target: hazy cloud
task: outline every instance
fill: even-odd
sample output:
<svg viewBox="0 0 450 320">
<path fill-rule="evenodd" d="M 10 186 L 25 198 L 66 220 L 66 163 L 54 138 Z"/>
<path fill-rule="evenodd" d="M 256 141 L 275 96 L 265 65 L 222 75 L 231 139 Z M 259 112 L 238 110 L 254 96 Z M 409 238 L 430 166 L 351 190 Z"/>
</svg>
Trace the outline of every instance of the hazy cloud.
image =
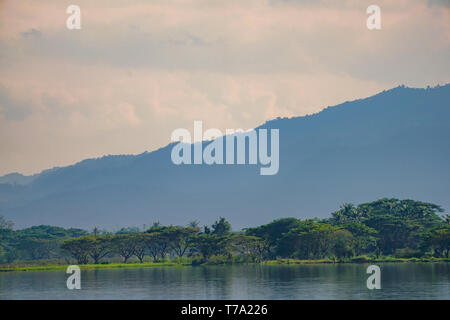
<svg viewBox="0 0 450 320">
<path fill-rule="evenodd" d="M 0 114 L 5 120 L 10 121 L 20 121 L 25 119 L 32 111 L 33 106 L 31 102 L 23 100 L 17 97 L 13 97 L 9 91 L 4 87 L 0 85 Z"/>
<path fill-rule="evenodd" d="M 203 120 L 206 126 L 221 128 L 251 128 L 273 117 L 300 115 L 316 112 L 329 105 L 367 96 L 402 83 L 411 86 L 423 86 L 449 82 L 450 30 L 449 8 L 444 1 L 398 0 L 378 2 L 382 10 L 382 31 L 369 31 L 366 27 L 366 9 L 373 1 L 347 0 L 296 1 L 292 0 L 235 0 L 223 1 L 195 0 L 115 1 L 113 6 L 106 0 L 94 1 L 78 0 L 82 16 L 82 30 L 68 30 L 65 25 L 67 7 L 72 2 L 44 0 L 38 2 L 25 1 L 0 1 L 0 147 L 2 151 L 0 174 L 15 171 L 29 173 L 57 165 L 64 165 L 89 157 L 120 153 L 136 153 L 162 146 L 168 142 L 173 128 L 192 126 L 193 120 Z"/>
</svg>

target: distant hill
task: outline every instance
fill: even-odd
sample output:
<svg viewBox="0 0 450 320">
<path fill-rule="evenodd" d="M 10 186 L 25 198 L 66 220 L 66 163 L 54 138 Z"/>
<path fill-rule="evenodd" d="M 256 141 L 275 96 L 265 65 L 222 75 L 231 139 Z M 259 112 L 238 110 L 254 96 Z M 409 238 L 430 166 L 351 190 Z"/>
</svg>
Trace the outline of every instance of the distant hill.
<svg viewBox="0 0 450 320">
<path fill-rule="evenodd" d="M 52 169 L 30 178 L 20 176 L 0 177 L 0 213 L 15 222 L 17 227 L 45 224 L 86 228 L 143 225 L 158 221 L 164 224 L 184 224 L 195 219 L 204 224 L 213 222 L 220 215 L 230 220 L 233 226 L 238 228 L 266 223 L 278 217 L 327 217 L 344 202 L 360 203 L 384 197 L 407 198 L 436 203 L 448 210 L 450 206 L 450 84 L 433 88 L 417 89 L 400 86 L 368 98 L 345 103 L 325 109 L 319 113 L 303 117 L 276 119 L 264 124 L 258 128 L 278 128 L 280 133 L 280 171 L 274 176 L 259 176 L 259 166 L 241 165 L 227 166 L 187 165 L 175 166 L 170 159 L 172 144 L 158 150 L 137 155 L 106 156 L 98 159 L 88 159 L 71 166 Z"/>
<path fill-rule="evenodd" d="M 19 173 L 11 173 L 0 177 L 0 184 L 12 184 L 25 185 L 30 183 L 35 177 L 36 176 L 25 176 Z"/>
</svg>

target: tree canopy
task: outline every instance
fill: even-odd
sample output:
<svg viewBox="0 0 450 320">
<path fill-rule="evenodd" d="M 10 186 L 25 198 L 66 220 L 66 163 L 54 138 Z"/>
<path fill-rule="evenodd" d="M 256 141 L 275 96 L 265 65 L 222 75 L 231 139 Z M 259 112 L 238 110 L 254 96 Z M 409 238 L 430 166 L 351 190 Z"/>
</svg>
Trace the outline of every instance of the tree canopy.
<svg viewBox="0 0 450 320">
<path fill-rule="evenodd" d="M 294 217 L 277 219 L 264 225 L 248 228 L 234 233 L 230 223 L 222 216 L 210 226 L 200 227 L 198 222 L 194 221 L 185 226 L 164 226 L 157 222 L 152 224 L 150 228 L 142 229 L 134 227 L 122 228 L 116 232 L 100 231 L 97 227 L 91 232 L 80 229 L 40 225 L 20 230 L 13 230 L 11 223 L 0 217 L 0 263 L 62 258 L 67 260 L 72 258 L 81 265 L 90 262 L 101 263 L 105 259 L 119 259 L 125 263 L 133 259 L 143 263 L 147 256 L 152 261 L 163 261 L 167 259 L 196 259 L 201 262 L 216 261 L 238 261 L 256 262 L 279 258 L 310 259 L 332 259 L 343 260 L 364 255 L 374 256 L 415 257 L 427 256 L 448 258 L 450 245 L 450 224 L 448 215 L 439 216 L 444 210 L 438 205 L 417 201 L 386 198 L 358 205 L 345 203 L 327 219 L 299 219 Z"/>
</svg>

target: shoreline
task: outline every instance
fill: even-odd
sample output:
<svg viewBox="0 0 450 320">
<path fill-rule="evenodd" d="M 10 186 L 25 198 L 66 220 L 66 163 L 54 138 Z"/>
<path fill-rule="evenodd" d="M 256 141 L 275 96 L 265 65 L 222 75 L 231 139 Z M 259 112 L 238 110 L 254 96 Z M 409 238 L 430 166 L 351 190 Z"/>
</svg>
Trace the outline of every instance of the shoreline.
<svg viewBox="0 0 450 320">
<path fill-rule="evenodd" d="M 376 263 L 435 263 L 450 262 L 450 258 L 382 258 L 378 259 L 363 259 L 355 261 L 334 261 L 330 259 L 312 260 L 285 259 L 271 260 L 260 262 L 245 262 L 223 263 L 205 263 L 197 265 L 193 265 L 192 263 L 168 262 L 155 262 L 133 263 L 121 263 L 93 264 L 79 265 L 81 270 L 119 269 L 120 268 L 150 268 L 173 267 L 200 266 L 227 266 L 248 264 L 268 266 L 284 265 L 288 265 L 341 264 L 353 264 Z M 34 266 L 0 267 L 0 273 L 13 272 L 47 271 L 66 270 L 70 264 L 66 264 L 62 265 Z"/>
</svg>

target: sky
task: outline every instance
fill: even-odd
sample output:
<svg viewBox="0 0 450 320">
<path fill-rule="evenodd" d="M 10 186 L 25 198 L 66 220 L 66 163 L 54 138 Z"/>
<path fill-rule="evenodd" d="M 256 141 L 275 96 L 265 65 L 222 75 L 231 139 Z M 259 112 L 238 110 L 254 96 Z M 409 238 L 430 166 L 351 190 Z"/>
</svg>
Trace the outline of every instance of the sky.
<svg viewBox="0 0 450 320">
<path fill-rule="evenodd" d="M 69 165 L 81 160 L 111 154 L 135 154 L 165 146 L 175 128 L 186 128 L 192 132 L 194 120 L 203 120 L 203 128 L 234 129 L 250 129 L 274 118 L 300 116 L 317 112 L 328 106 L 372 95 L 401 84 L 413 87 L 450 83 L 450 0 L 399 0 L 395 1 L 363 0 L 222 0 L 151 0 L 97 1 L 69 0 L 11 1 L 0 0 L 0 175 L 15 172 L 33 174 L 55 166 Z M 67 7 L 73 3 L 81 8 L 81 30 L 70 30 L 66 27 Z M 374 3 L 381 8 L 381 30 L 368 30 L 366 8 Z"/>
</svg>

